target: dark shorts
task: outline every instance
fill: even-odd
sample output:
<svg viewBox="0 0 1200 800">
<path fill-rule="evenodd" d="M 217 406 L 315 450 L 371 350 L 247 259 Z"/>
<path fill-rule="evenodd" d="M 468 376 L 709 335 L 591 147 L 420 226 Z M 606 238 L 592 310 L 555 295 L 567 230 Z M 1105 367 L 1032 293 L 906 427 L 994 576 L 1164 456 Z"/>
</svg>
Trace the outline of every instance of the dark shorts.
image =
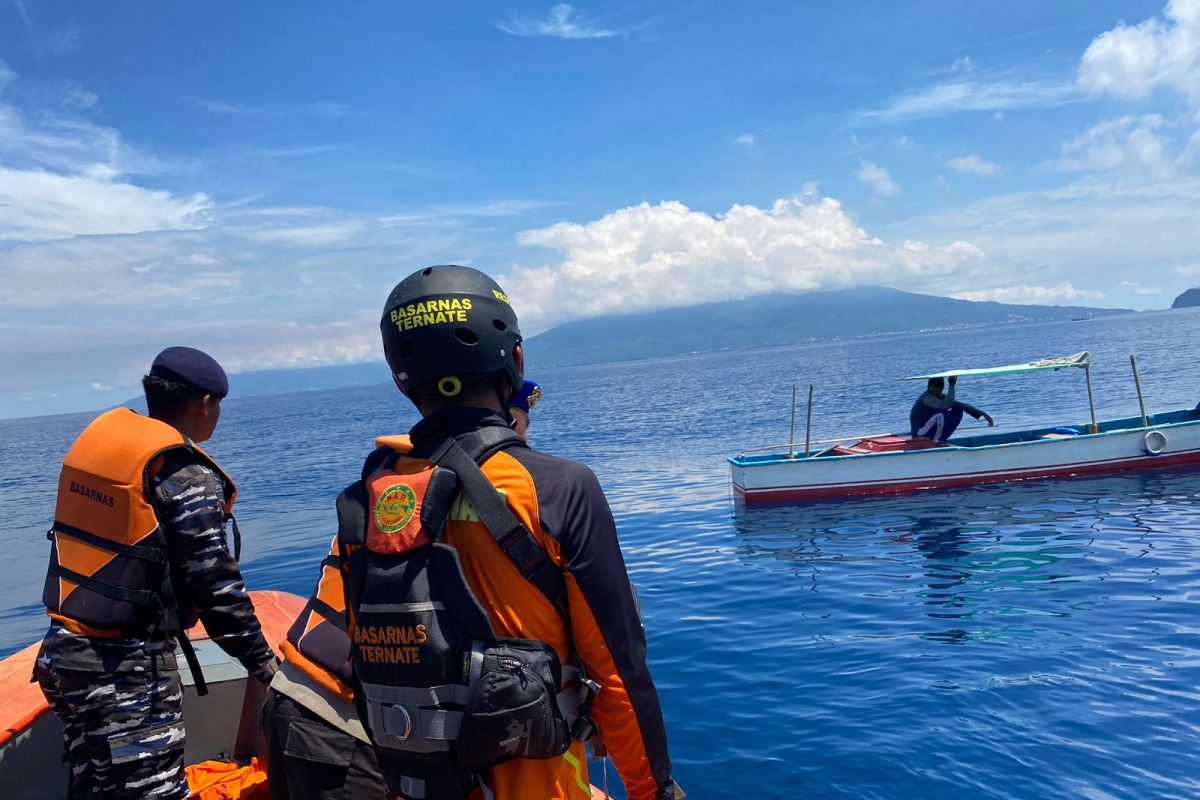
<svg viewBox="0 0 1200 800">
<path fill-rule="evenodd" d="M 269 797 L 273 800 L 369 800 L 390 797 L 380 773 L 375 752 L 370 745 L 331 725 L 288 696 L 270 690 L 265 709 L 265 723 L 268 742 Z"/>
</svg>

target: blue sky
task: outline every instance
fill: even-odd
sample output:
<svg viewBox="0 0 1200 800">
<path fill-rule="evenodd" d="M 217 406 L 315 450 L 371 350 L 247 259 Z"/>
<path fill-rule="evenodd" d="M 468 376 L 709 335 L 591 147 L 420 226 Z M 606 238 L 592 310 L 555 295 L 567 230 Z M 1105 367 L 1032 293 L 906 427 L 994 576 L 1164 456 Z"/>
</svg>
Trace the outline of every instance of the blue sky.
<svg viewBox="0 0 1200 800">
<path fill-rule="evenodd" d="M 1145 308 L 1166 307 L 1177 292 L 1200 281 L 1200 0 L 1063 3 L 825 2 L 642 4 L 465 3 L 82 3 L 54 0 L 0 0 L 0 371 L 0 416 L 102 406 L 126 398 L 158 348 L 179 342 L 205 347 L 233 371 L 375 360 L 378 311 L 392 283 L 426 263 L 467 262 L 500 276 L 530 333 L 573 318 L 764 293 L 875 284 L 973 299 Z"/>
</svg>

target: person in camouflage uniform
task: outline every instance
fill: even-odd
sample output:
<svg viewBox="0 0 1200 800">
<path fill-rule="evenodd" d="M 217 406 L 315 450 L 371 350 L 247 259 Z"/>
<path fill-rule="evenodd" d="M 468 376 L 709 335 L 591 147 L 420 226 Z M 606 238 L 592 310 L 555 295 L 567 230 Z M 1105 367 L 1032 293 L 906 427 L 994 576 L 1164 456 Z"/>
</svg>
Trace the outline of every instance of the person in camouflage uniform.
<svg viewBox="0 0 1200 800">
<path fill-rule="evenodd" d="M 72 454 L 65 460 L 45 601 L 52 619 L 33 672 L 52 708 L 64 725 L 64 743 L 70 767 L 69 798 L 151 798 L 171 800 L 190 797 L 184 770 L 183 690 L 171 637 L 200 619 L 211 639 L 242 664 L 253 677 L 267 684 L 275 671 L 276 660 L 263 635 L 236 561 L 225 543 L 226 486 L 232 495 L 232 484 L 194 443 L 206 440 L 214 430 L 228 385 L 224 372 L 210 356 L 189 348 L 170 348 L 159 355 L 144 381 L 150 416 L 182 433 L 183 443 L 164 450 L 146 464 L 145 496 L 159 525 L 153 533 L 166 561 L 164 565 L 173 597 L 163 597 L 157 620 L 146 623 L 98 626 L 119 630 L 96 630 L 96 619 L 119 618 L 121 592 L 128 589 L 128 561 L 116 580 L 117 591 L 106 589 L 102 568 L 90 578 L 64 565 L 70 558 L 71 536 L 93 544 L 96 535 L 63 522 L 63 494 L 68 491 L 109 508 L 121 505 L 105 494 L 110 488 L 95 489 L 79 480 L 67 481 Z M 134 432 L 154 423 L 123 409 L 107 413 L 89 426 L 89 431 L 112 414 Z M 64 600 L 62 580 L 79 584 Z M 107 616 L 95 609 L 119 609 Z M 152 619 L 144 613 L 132 619 Z"/>
</svg>

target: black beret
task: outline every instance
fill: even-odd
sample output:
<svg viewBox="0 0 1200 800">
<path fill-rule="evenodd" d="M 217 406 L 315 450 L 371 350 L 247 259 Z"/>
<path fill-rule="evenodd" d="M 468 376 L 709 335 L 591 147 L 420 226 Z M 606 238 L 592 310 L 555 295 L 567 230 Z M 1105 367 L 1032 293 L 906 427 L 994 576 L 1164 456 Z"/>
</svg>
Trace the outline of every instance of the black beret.
<svg viewBox="0 0 1200 800">
<path fill-rule="evenodd" d="M 156 356 L 150 370 L 150 375 L 187 384 L 207 394 L 222 398 L 228 394 L 229 385 L 226 374 L 218 362 L 206 353 L 190 347 L 175 346 L 166 348 Z"/>
</svg>

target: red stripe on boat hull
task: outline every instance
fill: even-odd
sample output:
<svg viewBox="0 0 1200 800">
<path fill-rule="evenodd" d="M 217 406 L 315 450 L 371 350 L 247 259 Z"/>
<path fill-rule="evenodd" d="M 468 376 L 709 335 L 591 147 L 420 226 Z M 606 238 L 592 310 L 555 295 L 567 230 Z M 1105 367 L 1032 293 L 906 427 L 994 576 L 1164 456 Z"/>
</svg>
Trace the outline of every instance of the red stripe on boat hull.
<svg viewBox="0 0 1200 800">
<path fill-rule="evenodd" d="M 1099 463 L 1055 466 L 1035 469 L 972 473 L 941 478 L 927 477 L 902 481 L 854 484 L 801 486 L 753 489 L 746 490 L 734 484 L 735 491 L 747 504 L 802 500 L 817 500 L 883 494 L 893 494 L 932 489 L 940 489 L 1019 480 L 1069 477 L 1078 475 L 1111 473 L 1144 468 L 1154 469 L 1200 463 L 1200 450 L 1158 456 L 1146 456 Z"/>
</svg>

